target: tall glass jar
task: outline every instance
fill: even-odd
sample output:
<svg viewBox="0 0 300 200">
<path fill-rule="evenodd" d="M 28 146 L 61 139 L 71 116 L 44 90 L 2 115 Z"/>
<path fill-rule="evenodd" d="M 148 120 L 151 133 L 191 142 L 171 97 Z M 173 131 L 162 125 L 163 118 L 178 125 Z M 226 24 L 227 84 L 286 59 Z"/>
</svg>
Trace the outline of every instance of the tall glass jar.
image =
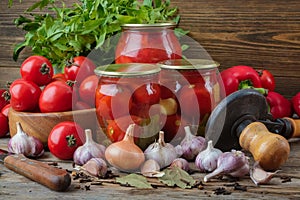
<svg viewBox="0 0 300 200">
<path fill-rule="evenodd" d="M 164 60 L 173 59 L 180 59 L 182 55 L 181 46 L 177 38 L 174 33 L 174 29 L 177 24 L 171 23 L 158 23 L 154 24 L 126 24 L 122 26 L 122 32 L 116 48 L 115 57 L 115 63 L 156 63 Z"/>
<path fill-rule="evenodd" d="M 159 63 L 161 70 L 160 76 L 161 90 L 161 99 L 174 99 L 177 104 L 171 104 L 176 107 L 176 112 L 172 113 L 172 115 L 168 115 L 165 123 L 162 129 L 167 137 L 167 141 L 175 143 L 179 143 L 183 138 L 185 134 L 184 130 L 184 126 L 189 125 L 192 129 L 198 135 L 204 136 L 205 125 L 210 114 L 214 108 L 225 96 L 223 86 L 218 69 L 219 64 L 213 60 L 197 59 L 186 60 L 181 59 L 177 60 L 169 60 Z"/>
<path fill-rule="evenodd" d="M 160 108 L 159 104 L 160 98 L 160 93 L 159 76 L 160 68 L 154 64 L 148 64 L 133 63 L 129 64 L 113 64 L 99 67 L 94 71 L 99 77 L 98 88 L 97 86 L 95 98 L 96 113 L 99 124 L 104 132 L 111 141 L 114 142 L 122 140 L 129 125 L 134 123 L 137 124 L 135 131 L 135 138 L 136 144 L 140 146 L 143 150 L 145 148 L 154 141 L 161 127 L 160 123 Z"/>
</svg>

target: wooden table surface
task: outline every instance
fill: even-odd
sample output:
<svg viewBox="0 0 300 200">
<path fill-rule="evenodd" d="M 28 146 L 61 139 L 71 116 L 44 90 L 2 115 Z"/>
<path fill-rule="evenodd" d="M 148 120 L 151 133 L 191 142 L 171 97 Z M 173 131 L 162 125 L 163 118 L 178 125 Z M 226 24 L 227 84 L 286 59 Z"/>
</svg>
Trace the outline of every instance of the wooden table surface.
<svg viewBox="0 0 300 200">
<path fill-rule="evenodd" d="M 294 139 L 290 141 L 291 151 L 288 161 L 281 167 L 281 171 L 266 185 L 256 186 L 251 180 L 249 176 L 239 180 L 222 179 L 213 179 L 211 182 L 205 183 L 200 187 L 189 189 L 183 189 L 176 187 L 165 187 L 156 180 L 150 179 L 149 181 L 157 186 L 155 189 L 140 189 L 132 187 L 127 187 L 114 183 L 114 179 L 103 180 L 102 184 L 96 184 L 102 180 L 97 181 L 80 183 L 79 179 L 72 179 L 71 185 L 66 192 L 59 192 L 53 191 L 41 185 L 11 171 L 0 163 L 0 199 L 90 199 L 176 199 L 180 199 L 184 198 L 189 199 L 300 199 L 300 139 Z M 58 160 L 47 152 L 40 160 L 47 162 L 58 162 L 58 166 L 72 171 L 73 167 L 71 162 L 63 162 Z M 195 172 L 191 175 L 198 181 L 203 181 L 204 173 Z M 9 138 L 0 138 L 0 148 L 7 149 L 7 143 Z M 214 191 L 221 188 L 225 189 L 226 193 L 218 194 Z"/>
</svg>

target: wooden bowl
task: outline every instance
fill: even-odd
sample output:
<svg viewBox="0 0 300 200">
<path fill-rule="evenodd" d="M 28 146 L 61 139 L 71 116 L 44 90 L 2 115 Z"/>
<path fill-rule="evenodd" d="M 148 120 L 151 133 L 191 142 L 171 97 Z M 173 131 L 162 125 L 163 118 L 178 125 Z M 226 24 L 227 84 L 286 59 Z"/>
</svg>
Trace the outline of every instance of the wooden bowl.
<svg viewBox="0 0 300 200">
<path fill-rule="evenodd" d="M 9 123 L 9 131 L 11 137 L 15 135 L 17 131 L 16 126 L 16 122 L 20 122 L 23 129 L 28 135 L 34 136 L 40 140 L 46 147 L 47 145 L 48 135 L 49 135 L 54 126 L 61 122 L 66 121 L 74 121 L 80 125 L 84 129 L 91 129 L 96 132 L 100 129 L 97 121 L 96 114 L 96 109 L 90 109 L 71 111 L 64 112 L 42 113 L 22 112 L 18 112 L 10 108 L 8 115 Z"/>
</svg>

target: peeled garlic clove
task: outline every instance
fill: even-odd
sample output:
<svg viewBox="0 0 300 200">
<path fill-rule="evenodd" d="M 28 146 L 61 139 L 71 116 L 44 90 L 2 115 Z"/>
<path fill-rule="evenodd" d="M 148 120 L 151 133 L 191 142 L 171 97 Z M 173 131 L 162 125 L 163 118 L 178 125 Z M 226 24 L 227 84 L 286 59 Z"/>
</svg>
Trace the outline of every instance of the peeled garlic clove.
<svg viewBox="0 0 300 200">
<path fill-rule="evenodd" d="M 274 172 L 268 172 L 261 168 L 261 167 L 258 162 L 255 162 L 251 170 L 250 171 L 250 177 L 253 182 L 257 185 L 265 184 L 269 183 L 271 179 L 272 179 L 274 175 L 278 173 L 281 170 L 278 170 Z"/>
<path fill-rule="evenodd" d="M 218 149 L 213 147 L 212 140 L 208 141 L 207 148 L 203 151 L 199 152 L 195 160 L 195 164 L 198 169 L 202 172 L 211 172 L 217 168 L 217 162 L 218 158 L 222 153 L 222 151 Z"/>
<path fill-rule="evenodd" d="M 173 161 L 170 166 L 170 168 L 175 167 L 177 167 L 183 170 L 188 172 L 190 169 L 189 164 L 187 160 L 183 158 L 177 158 L 174 160 Z"/>
<path fill-rule="evenodd" d="M 108 168 L 106 162 L 101 158 L 92 158 L 84 164 L 81 168 L 90 174 L 90 175 L 98 177 L 102 177 L 106 175 L 107 174 Z"/>
<path fill-rule="evenodd" d="M 24 156 L 28 157 L 32 157 L 34 158 L 42 156 L 44 153 L 44 148 L 42 142 L 35 137 L 33 136 L 31 136 L 24 132 L 20 123 L 16 121 L 17 133 L 9 140 L 8 145 L 8 152 L 16 154 L 24 154 Z"/>
<path fill-rule="evenodd" d="M 184 127 L 185 131 L 186 134 L 184 138 L 181 142 L 180 144 L 183 152 L 182 157 L 190 161 L 195 159 L 195 158 L 198 154 L 200 152 L 206 147 L 206 141 L 204 137 L 193 135 L 191 131 L 189 126 L 185 126 L 187 127 Z"/>
</svg>

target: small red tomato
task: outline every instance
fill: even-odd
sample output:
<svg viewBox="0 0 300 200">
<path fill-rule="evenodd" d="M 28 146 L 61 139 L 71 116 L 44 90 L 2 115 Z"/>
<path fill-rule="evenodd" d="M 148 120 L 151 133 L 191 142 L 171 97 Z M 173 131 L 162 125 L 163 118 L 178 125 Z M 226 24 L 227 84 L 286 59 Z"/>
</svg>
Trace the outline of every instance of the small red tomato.
<svg viewBox="0 0 300 200">
<path fill-rule="evenodd" d="M 61 81 L 66 82 L 67 80 L 67 78 L 66 78 L 64 73 L 57 73 L 59 74 L 54 74 L 52 77 L 52 82 L 57 81 Z"/>
<path fill-rule="evenodd" d="M 2 108 L 1 113 L 7 117 L 8 117 L 9 108 L 12 106 L 9 104 L 8 104 Z"/>
<path fill-rule="evenodd" d="M 275 83 L 275 79 L 272 73 L 269 71 L 265 69 L 261 70 L 257 70 L 259 74 L 261 82 L 263 88 L 268 89 L 270 91 L 274 91 L 276 85 Z"/>
<path fill-rule="evenodd" d="M 300 117 L 300 92 L 298 92 L 291 100 L 294 112 Z"/>
<path fill-rule="evenodd" d="M 46 58 L 42 56 L 38 56 L 34 55 L 36 56 L 31 56 L 26 59 L 22 64 L 20 70 L 21 75 L 24 80 L 26 80 L 31 81 L 35 83 L 39 86 L 43 86 L 46 85 L 51 82 L 53 74 L 53 68 L 51 62 Z"/>
<path fill-rule="evenodd" d="M 70 121 L 64 121 L 66 122 L 61 122 L 54 126 L 50 133 L 48 137 L 48 147 L 51 153 L 58 158 L 64 160 L 69 160 L 73 158 L 73 155 L 76 149 L 80 146 L 82 146 L 85 140 L 84 131 L 77 123 Z"/>
<path fill-rule="evenodd" d="M 8 91 L 4 89 L 0 89 L 0 110 L 5 106 L 8 104 L 9 104 L 9 100 L 7 94 L 8 96 L 7 92 Z"/>
<path fill-rule="evenodd" d="M 96 108 L 99 117 L 100 115 L 104 120 L 108 120 L 118 118 L 125 115 L 130 115 L 129 112 L 132 106 L 132 104 L 131 91 L 125 87 L 118 87 L 117 85 L 113 84 L 111 85 L 102 85 L 98 88 L 97 89 Z"/>
<path fill-rule="evenodd" d="M 109 120 L 109 122 L 106 129 L 106 134 L 109 139 L 113 142 L 121 141 L 124 137 L 126 132 L 126 130 L 130 124 L 134 123 L 139 125 L 142 123 L 142 119 L 136 116 L 132 115 L 131 116 L 127 115 L 116 119 L 114 120 Z M 135 136 L 139 136 L 141 130 L 137 128 L 135 129 L 134 130 L 134 134 Z"/>
<path fill-rule="evenodd" d="M 64 72 L 67 79 L 68 80 L 76 81 L 79 84 L 87 77 L 94 74 L 94 71 L 96 67 L 92 60 L 89 59 L 89 58 L 82 56 L 78 56 L 73 58 L 72 58 L 67 66 L 65 66 Z"/>
<path fill-rule="evenodd" d="M 34 111 L 38 109 L 38 106 L 39 98 L 41 94 L 41 90 L 38 85 L 31 81 L 27 81 L 22 79 L 16 79 L 11 85 L 9 91 L 11 97 L 10 102 L 12 108 L 17 111 Z"/>
<path fill-rule="evenodd" d="M 179 95 L 179 102 L 181 109 L 181 113 L 188 119 L 197 120 L 201 121 L 205 115 L 206 115 L 211 112 L 212 106 L 210 94 L 203 84 L 194 84 L 192 85 L 186 85 L 182 88 L 181 89 Z"/>
<path fill-rule="evenodd" d="M 80 99 L 92 106 L 96 105 L 95 104 L 95 95 L 96 89 L 98 85 L 98 76 L 94 75 L 91 75 L 84 79 L 80 85 L 79 89 L 79 93 Z"/>
<path fill-rule="evenodd" d="M 73 85 L 71 82 L 55 81 L 56 82 L 52 82 L 46 86 L 41 94 L 39 99 L 39 103 L 40 111 L 44 113 L 47 112 L 56 112 L 71 111 L 72 109 L 72 103 L 73 97 L 77 96 L 73 94 Z M 76 100 L 73 101 L 76 102 Z"/>
<path fill-rule="evenodd" d="M 82 101 L 77 101 L 73 107 L 75 110 L 91 109 L 91 106 L 88 104 Z"/>
<path fill-rule="evenodd" d="M 0 138 L 6 136 L 9 130 L 8 120 L 7 116 L 6 116 L 1 113 L 0 114 Z"/>
<path fill-rule="evenodd" d="M 143 104 L 152 105 L 159 102 L 160 98 L 160 85 L 155 83 L 148 83 L 139 87 L 134 91 L 133 96 L 133 101 L 137 104 Z"/>
</svg>

